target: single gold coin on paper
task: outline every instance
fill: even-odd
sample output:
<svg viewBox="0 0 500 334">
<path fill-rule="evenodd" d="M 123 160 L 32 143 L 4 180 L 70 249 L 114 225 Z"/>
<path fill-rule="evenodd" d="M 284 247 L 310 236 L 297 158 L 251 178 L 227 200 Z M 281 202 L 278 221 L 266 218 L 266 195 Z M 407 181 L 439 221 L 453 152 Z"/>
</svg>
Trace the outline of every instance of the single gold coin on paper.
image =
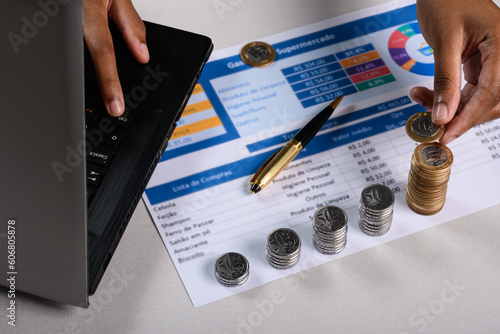
<svg viewBox="0 0 500 334">
<path fill-rule="evenodd" d="M 443 125 L 439 126 L 434 124 L 432 121 L 432 113 L 427 111 L 425 112 L 420 112 L 413 115 L 407 120 L 406 125 L 406 131 L 409 137 L 414 140 L 421 143 L 428 143 L 437 141 L 441 138 L 445 131 L 445 127 Z"/>
<path fill-rule="evenodd" d="M 243 61 L 247 64 L 253 67 L 263 67 L 267 66 L 273 62 L 276 56 L 276 53 L 273 47 L 265 42 L 256 41 L 246 44 L 242 49 L 240 55 Z"/>
</svg>

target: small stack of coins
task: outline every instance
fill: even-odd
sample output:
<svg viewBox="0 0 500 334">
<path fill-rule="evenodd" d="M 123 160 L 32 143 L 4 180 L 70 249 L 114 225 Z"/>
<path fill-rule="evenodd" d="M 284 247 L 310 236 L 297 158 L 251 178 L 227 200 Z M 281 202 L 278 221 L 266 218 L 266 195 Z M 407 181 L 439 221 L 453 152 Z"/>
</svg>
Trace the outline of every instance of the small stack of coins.
<svg viewBox="0 0 500 334">
<path fill-rule="evenodd" d="M 374 184 L 363 189 L 360 200 L 359 207 L 358 225 L 365 234 L 372 236 L 380 236 L 386 234 L 389 230 L 391 226 L 393 214 L 393 209 L 395 197 L 391 189 L 386 186 L 379 184 Z"/>
<path fill-rule="evenodd" d="M 249 275 L 249 264 L 246 258 L 242 255 L 238 253 L 233 252 L 229 252 L 222 255 L 216 260 L 215 265 L 215 275 L 218 282 L 222 285 L 229 287 L 233 287 L 238 286 L 242 284 L 248 279 Z"/>
<path fill-rule="evenodd" d="M 296 265 L 300 258 L 301 241 L 299 235 L 291 229 L 285 228 L 279 228 L 270 233 L 267 238 L 266 257 L 270 265 L 277 269 L 287 269 Z"/>
<path fill-rule="evenodd" d="M 409 207 L 415 212 L 422 215 L 433 215 L 440 211 L 443 207 L 446 201 L 447 185 L 449 180 L 453 158 L 451 151 L 445 146 L 439 143 L 426 143 L 417 146 L 411 160 L 411 166 L 408 179 L 407 194 L 406 200 Z"/>
<path fill-rule="evenodd" d="M 323 207 L 317 210 L 314 216 L 313 227 L 313 244 L 318 251 L 323 254 L 336 254 L 340 252 L 345 248 L 347 241 L 347 228 L 348 216 L 342 209 L 335 206 L 326 206 L 328 207 Z"/>
<path fill-rule="evenodd" d="M 444 126 L 437 126 L 432 123 L 432 116 L 431 112 L 421 112 L 415 114 L 409 118 L 406 124 L 406 131 L 409 137 L 418 142 L 423 143 L 417 146 L 412 156 L 408 182 L 406 200 L 408 205 L 414 212 L 424 215 L 430 215 L 438 213 L 443 207 L 446 200 L 447 184 L 449 180 L 453 156 L 450 150 L 445 146 L 437 142 L 445 132 Z"/>
</svg>

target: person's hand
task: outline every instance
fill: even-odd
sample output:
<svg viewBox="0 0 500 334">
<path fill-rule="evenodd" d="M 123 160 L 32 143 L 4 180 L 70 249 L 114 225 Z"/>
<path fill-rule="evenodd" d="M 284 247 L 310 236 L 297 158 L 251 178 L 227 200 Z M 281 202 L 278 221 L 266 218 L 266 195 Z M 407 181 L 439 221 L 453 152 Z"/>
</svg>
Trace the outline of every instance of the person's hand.
<svg viewBox="0 0 500 334">
<path fill-rule="evenodd" d="M 500 10 L 491 0 L 417 0 L 417 16 L 422 33 L 425 39 L 434 51 L 435 68 L 434 91 L 421 87 L 414 87 L 410 93 L 412 99 L 432 111 L 433 122 L 438 125 L 447 124 L 445 133 L 441 139 L 440 143 L 447 144 L 463 134 L 475 125 L 500 117 Z M 461 64 L 463 64 L 464 78 L 467 82 L 461 93 Z"/>
<path fill-rule="evenodd" d="M 93 60 L 96 71 L 101 93 L 106 109 L 111 116 L 119 116 L 124 112 L 125 106 L 123 94 L 118 76 L 112 38 L 109 29 L 108 22 L 108 18 L 114 21 L 114 22 L 122 34 L 130 51 L 139 63 L 147 63 L 149 60 L 149 54 L 146 42 L 146 33 L 144 24 L 133 6 L 131 0 L 83 0 L 83 22 L 84 38 Z"/>
</svg>

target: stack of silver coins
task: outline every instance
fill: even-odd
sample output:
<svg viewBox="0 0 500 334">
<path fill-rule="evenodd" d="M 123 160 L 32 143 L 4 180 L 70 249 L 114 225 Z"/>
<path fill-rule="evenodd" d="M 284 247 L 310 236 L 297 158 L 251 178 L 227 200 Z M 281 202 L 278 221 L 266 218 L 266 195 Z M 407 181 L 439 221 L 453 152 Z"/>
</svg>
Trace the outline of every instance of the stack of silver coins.
<svg viewBox="0 0 500 334">
<path fill-rule="evenodd" d="M 313 227 L 313 244 L 318 251 L 323 254 L 336 254 L 340 252 L 345 248 L 347 241 L 348 216 L 341 208 L 334 206 L 326 206 L 328 207 L 323 207 L 317 210 L 314 216 Z"/>
<path fill-rule="evenodd" d="M 380 236 L 385 234 L 390 230 L 393 214 L 393 209 L 395 197 L 391 189 L 386 186 L 379 184 L 374 184 L 363 189 L 359 205 L 359 210 L 358 223 L 361 230 L 366 234 L 372 236 Z"/>
<path fill-rule="evenodd" d="M 229 287 L 233 287 L 238 286 L 242 284 L 248 279 L 249 275 L 249 264 L 246 258 L 242 255 L 238 253 L 233 252 L 229 252 L 222 255 L 216 260 L 215 265 L 215 275 L 218 282 L 222 285 Z"/>
<path fill-rule="evenodd" d="M 299 235 L 291 229 L 285 228 L 279 228 L 270 233 L 267 238 L 266 257 L 270 265 L 277 269 L 287 269 L 296 265 L 300 258 L 301 241 Z"/>
</svg>

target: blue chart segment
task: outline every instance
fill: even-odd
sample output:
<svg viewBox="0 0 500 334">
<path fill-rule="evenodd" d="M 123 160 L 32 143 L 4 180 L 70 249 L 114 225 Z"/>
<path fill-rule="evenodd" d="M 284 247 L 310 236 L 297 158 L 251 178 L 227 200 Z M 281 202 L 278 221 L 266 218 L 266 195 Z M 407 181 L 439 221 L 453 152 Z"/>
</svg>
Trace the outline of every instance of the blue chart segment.
<svg viewBox="0 0 500 334">
<path fill-rule="evenodd" d="M 433 50 L 424 40 L 417 22 L 413 22 L 402 26 L 395 30 L 391 35 L 388 42 L 389 53 L 394 61 L 402 68 L 412 73 L 421 75 L 430 76 L 434 75 L 434 67 Z"/>
<path fill-rule="evenodd" d="M 281 70 L 287 81 L 291 86 L 296 96 L 299 100 L 304 108 L 331 101 L 342 94 L 345 96 L 389 83 L 396 80 L 372 44 L 366 44 L 366 45 L 329 55 L 303 63 L 298 64 Z"/>
<path fill-rule="evenodd" d="M 281 70 L 304 108 L 330 101 L 341 95 L 347 95 L 358 92 L 333 54 L 320 58 L 316 59 L 290 67 Z"/>
</svg>

